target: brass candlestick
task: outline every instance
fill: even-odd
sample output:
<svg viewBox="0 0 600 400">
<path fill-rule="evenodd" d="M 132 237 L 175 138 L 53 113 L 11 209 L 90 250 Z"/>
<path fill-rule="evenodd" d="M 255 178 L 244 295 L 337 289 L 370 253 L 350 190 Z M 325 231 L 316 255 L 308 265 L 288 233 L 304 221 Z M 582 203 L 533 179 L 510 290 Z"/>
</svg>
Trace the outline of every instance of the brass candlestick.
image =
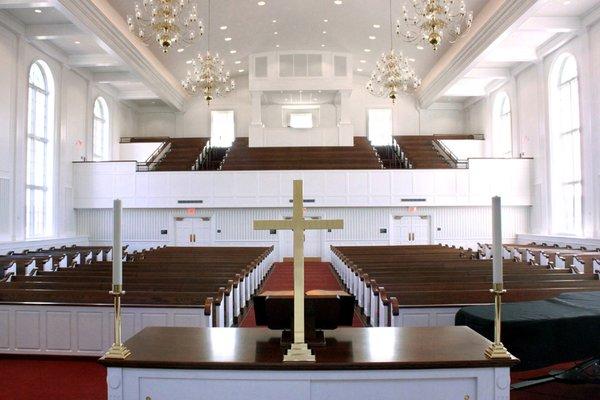
<svg viewBox="0 0 600 400">
<path fill-rule="evenodd" d="M 131 355 L 130 350 L 126 348 L 122 342 L 122 327 L 121 304 L 121 297 L 126 293 L 122 289 L 122 285 L 113 285 L 113 290 L 109 292 L 114 298 L 115 317 L 114 320 L 114 342 L 108 351 L 105 355 L 105 358 L 114 359 L 124 359 Z"/>
<path fill-rule="evenodd" d="M 501 295 L 507 292 L 503 288 L 503 283 L 493 283 L 493 288 L 489 291 L 494 294 L 495 306 L 494 331 L 494 342 L 485 352 L 486 357 L 492 359 L 508 359 L 513 357 L 511 355 L 501 342 Z"/>
</svg>

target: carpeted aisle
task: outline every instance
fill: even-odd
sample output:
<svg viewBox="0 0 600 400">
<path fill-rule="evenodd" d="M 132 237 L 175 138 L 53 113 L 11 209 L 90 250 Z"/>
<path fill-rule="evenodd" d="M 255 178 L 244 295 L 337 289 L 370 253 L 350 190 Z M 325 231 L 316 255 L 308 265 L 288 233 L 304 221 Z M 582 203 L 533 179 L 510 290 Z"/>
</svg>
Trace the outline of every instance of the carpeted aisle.
<svg viewBox="0 0 600 400">
<path fill-rule="evenodd" d="M 97 363 L 95 359 L 83 358 L 75 358 L 42 357 L 36 358 L 25 357 L 21 358 L 0 358 L 0 376 L 4 377 L 0 388 L 0 400 L 40 400 L 44 399 L 71 400 L 107 400 L 106 368 Z"/>
<path fill-rule="evenodd" d="M 320 289 L 321 290 L 343 290 L 330 264 L 322 262 L 305 262 L 305 291 Z M 293 264 L 290 262 L 274 263 L 273 269 L 263 285 L 262 290 L 264 291 L 293 290 Z M 254 308 L 250 307 L 239 325 L 241 327 L 255 327 Z M 365 326 L 355 311 L 353 323 L 353 327 L 362 327 Z"/>
</svg>

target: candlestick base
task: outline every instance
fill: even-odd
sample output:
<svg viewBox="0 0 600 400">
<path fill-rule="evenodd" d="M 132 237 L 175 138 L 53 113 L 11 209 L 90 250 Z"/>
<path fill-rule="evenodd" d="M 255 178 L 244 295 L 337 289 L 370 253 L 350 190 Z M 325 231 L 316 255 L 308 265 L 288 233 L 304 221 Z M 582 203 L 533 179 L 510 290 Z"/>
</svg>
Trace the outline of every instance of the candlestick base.
<svg viewBox="0 0 600 400">
<path fill-rule="evenodd" d="M 130 350 L 126 348 L 123 344 L 119 344 L 113 343 L 109 350 L 105 353 L 104 358 L 109 359 L 125 359 L 131 355 L 131 354 Z"/>
<path fill-rule="evenodd" d="M 288 351 L 288 352 L 284 357 L 283 362 L 316 362 L 316 357 L 311 351 L 306 343 L 294 343 Z"/>
<path fill-rule="evenodd" d="M 508 359 L 512 358 L 512 356 L 504 346 L 502 343 L 494 343 L 487 348 L 489 349 L 486 349 L 485 354 L 487 358 L 492 359 Z"/>
</svg>

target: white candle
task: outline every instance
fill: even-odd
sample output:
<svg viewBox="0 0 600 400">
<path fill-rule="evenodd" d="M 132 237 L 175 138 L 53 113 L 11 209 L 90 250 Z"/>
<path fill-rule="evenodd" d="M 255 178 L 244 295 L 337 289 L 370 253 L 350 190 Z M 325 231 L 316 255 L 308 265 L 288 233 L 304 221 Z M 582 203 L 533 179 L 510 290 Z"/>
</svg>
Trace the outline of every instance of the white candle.
<svg viewBox="0 0 600 400">
<path fill-rule="evenodd" d="M 492 207 L 493 217 L 492 221 L 493 237 L 493 284 L 503 284 L 503 279 L 502 234 L 501 207 L 501 198 L 497 196 L 492 198 Z"/>
<path fill-rule="evenodd" d="M 122 247 L 123 249 L 122 240 L 122 203 L 120 199 L 115 199 L 113 209 L 113 222 L 114 226 L 113 243 L 113 273 L 112 275 L 113 285 L 122 285 Z"/>
</svg>

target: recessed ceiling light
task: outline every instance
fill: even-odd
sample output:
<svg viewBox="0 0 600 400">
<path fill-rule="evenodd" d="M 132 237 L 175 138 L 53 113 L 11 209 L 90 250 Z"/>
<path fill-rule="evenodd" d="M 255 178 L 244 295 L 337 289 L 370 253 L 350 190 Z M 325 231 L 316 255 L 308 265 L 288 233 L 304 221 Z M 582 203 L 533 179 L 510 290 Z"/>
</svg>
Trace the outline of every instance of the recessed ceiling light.
<svg viewBox="0 0 600 400">
<path fill-rule="evenodd" d="M 364 49 L 364 52 L 368 53 L 372 51 L 369 49 Z"/>
<path fill-rule="evenodd" d="M 180 48 L 176 51 L 180 53 L 184 52 L 185 49 L 184 48 Z"/>
<path fill-rule="evenodd" d="M 257 3 L 258 4 L 256 5 L 263 6 L 267 3 L 264 1 L 260 1 Z"/>
<path fill-rule="evenodd" d="M 327 23 L 328 21 L 328 19 L 324 19 L 323 22 Z"/>
<path fill-rule="evenodd" d="M 408 61 L 413 62 L 415 62 L 415 58 L 408 58 Z"/>
<path fill-rule="evenodd" d="M 377 38 L 374 36 L 369 36 L 370 41 L 371 40 L 375 40 Z"/>
<path fill-rule="evenodd" d="M 275 30 L 274 35 L 278 35 L 278 32 L 276 31 Z"/>
<path fill-rule="evenodd" d="M 235 54 L 238 52 L 235 50 L 230 50 L 230 54 Z"/>
<path fill-rule="evenodd" d="M 323 30 L 322 32 L 323 34 L 327 34 L 327 31 Z"/>
<path fill-rule="evenodd" d="M 361 62 L 359 63 L 361 63 L 365 64 L 367 61 L 363 59 L 359 61 Z"/>
<path fill-rule="evenodd" d="M 187 59 L 186 64 L 192 64 L 193 61 L 192 60 L 188 60 Z"/>
<path fill-rule="evenodd" d="M 279 48 L 281 46 L 278 44 L 277 43 L 276 48 Z"/>
<path fill-rule="evenodd" d="M 239 69 L 238 72 L 241 73 L 245 72 L 245 70 L 243 69 Z"/>
<path fill-rule="evenodd" d="M 232 38 L 231 37 L 227 37 L 223 40 L 227 41 L 227 42 L 232 40 Z"/>
<path fill-rule="evenodd" d="M 222 30 L 226 30 L 229 28 L 225 25 L 221 26 L 220 25 L 220 29 Z"/>
<path fill-rule="evenodd" d="M 562 4 L 567 5 L 571 4 L 571 1 L 569 0 L 567 0 Z"/>
<path fill-rule="evenodd" d="M 238 60 L 233 63 L 237 65 L 241 64 L 241 62 L 242 61 Z"/>
<path fill-rule="evenodd" d="M 327 45 L 323 44 L 322 43 L 321 47 L 325 47 Z"/>
<path fill-rule="evenodd" d="M 373 28 L 378 29 L 382 26 L 378 24 L 374 24 L 373 27 Z"/>
<path fill-rule="evenodd" d="M 275 19 L 271 21 L 274 23 L 277 23 L 277 20 Z"/>
<path fill-rule="evenodd" d="M 74 44 L 78 45 L 82 43 L 80 41 L 76 41 L 75 40 Z"/>
<path fill-rule="evenodd" d="M 359 68 L 357 68 L 357 72 L 363 72 L 363 69 Z"/>
<path fill-rule="evenodd" d="M 35 9 L 34 12 L 40 14 L 38 13 L 42 13 L 42 10 L 40 9 Z"/>
<path fill-rule="evenodd" d="M 343 4 L 343 1 L 341 0 L 335 0 L 334 3 L 334 4 L 339 5 Z"/>
<path fill-rule="evenodd" d="M 423 50 L 425 48 L 421 45 L 419 45 L 415 47 L 419 50 Z"/>
</svg>

